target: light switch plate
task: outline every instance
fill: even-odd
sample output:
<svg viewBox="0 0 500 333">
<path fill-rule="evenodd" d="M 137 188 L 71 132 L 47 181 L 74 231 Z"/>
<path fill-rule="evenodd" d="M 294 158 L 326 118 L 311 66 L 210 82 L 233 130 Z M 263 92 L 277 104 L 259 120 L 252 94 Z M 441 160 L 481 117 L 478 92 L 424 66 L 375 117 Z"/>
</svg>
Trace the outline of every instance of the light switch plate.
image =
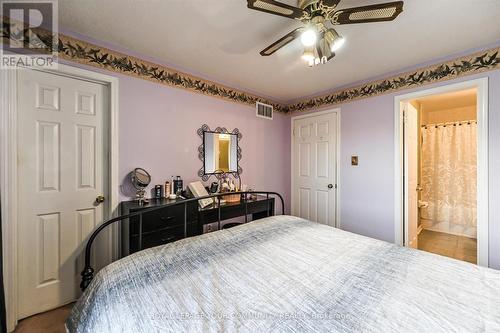
<svg viewBox="0 0 500 333">
<path fill-rule="evenodd" d="M 358 164 L 358 156 L 356 155 L 352 155 L 351 158 L 351 165 L 353 166 L 357 166 Z"/>
</svg>

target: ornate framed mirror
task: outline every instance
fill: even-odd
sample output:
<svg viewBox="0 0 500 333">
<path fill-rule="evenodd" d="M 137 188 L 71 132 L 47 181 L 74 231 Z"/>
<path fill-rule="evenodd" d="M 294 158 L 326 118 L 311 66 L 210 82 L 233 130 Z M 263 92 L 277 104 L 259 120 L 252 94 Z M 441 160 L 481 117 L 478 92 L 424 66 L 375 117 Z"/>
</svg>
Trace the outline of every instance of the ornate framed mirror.
<svg viewBox="0 0 500 333">
<path fill-rule="evenodd" d="M 219 179 L 224 175 L 230 174 L 237 178 L 242 174 L 242 169 L 239 163 L 242 157 L 241 150 L 239 145 L 242 135 L 237 128 L 230 132 L 224 127 L 218 127 L 214 130 L 211 130 L 208 125 L 204 124 L 197 131 L 198 136 L 202 139 L 202 143 L 198 149 L 198 157 L 203 162 L 202 166 L 198 172 L 198 176 L 204 181 L 208 181 L 212 175 Z"/>
</svg>

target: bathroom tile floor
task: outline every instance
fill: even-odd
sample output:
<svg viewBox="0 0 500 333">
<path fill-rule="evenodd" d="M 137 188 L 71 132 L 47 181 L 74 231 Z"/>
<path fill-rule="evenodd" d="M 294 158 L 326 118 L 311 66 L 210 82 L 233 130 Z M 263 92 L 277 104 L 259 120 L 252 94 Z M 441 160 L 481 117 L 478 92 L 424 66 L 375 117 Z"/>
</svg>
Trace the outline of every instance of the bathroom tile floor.
<svg viewBox="0 0 500 333">
<path fill-rule="evenodd" d="M 477 262 L 477 240 L 472 238 L 427 230 L 424 229 L 418 236 L 418 249 L 429 252 L 461 260 L 476 264 Z"/>
</svg>

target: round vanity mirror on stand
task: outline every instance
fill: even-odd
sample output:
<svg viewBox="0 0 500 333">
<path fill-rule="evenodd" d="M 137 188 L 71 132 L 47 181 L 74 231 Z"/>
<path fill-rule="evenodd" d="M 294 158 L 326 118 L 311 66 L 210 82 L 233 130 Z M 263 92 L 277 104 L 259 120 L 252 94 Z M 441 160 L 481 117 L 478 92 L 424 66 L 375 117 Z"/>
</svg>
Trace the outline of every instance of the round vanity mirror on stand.
<svg viewBox="0 0 500 333">
<path fill-rule="evenodd" d="M 143 205 L 149 202 L 145 197 L 145 188 L 149 185 L 151 181 L 151 177 L 149 173 L 145 169 L 141 168 L 135 168 L 131 173 L 131 181 L 133 185 L 136 190 L 136 196 L 139 205 Z"/>
</svg>

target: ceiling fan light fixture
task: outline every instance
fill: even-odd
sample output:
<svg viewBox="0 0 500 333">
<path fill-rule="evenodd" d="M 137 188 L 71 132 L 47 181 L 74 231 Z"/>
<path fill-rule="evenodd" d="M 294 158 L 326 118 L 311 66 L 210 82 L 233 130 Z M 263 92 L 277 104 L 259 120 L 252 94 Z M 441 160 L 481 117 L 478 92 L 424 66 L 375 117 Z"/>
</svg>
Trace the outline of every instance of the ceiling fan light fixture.
<svg viewBox="0 0 500 333">
<path fill-rule="evenodd" d="M 301 42 L 304 46 L 311 46 L 315 44 L 317 39 L 317 35 L 316 31 L 312 28 L 308 28 L 302 33 L 300 38 Z"/>
<path fill-rule="evenodd" d="M 308 66 L 310 67 L 314 67 L 320 64 L 321 63 L 320 58 L 316 57 L 308 61 Z"/>
<path fill-rule="evenodd" d="M 325 37 L 324 37 L 327 43 L 330 47 L 331 52 L 334 52 L 338 50 L 343 46 L 345 42 L 345 38 L 341 36 L 337 33 L 335 29 L 331 28 L 325 33 Z"/>
<path fill-rule="evenodd" d="M 334 52 L 338 50 L 343 46 L 345 42 L 345 38 L 343 37 L 341 37 L 336 40 L 330 45 L 330 49 L 333 53 Z"/>
<path fill-rule="evenodd" d="M 294 0 L 296 5 L 290 5 L 281 0 L 247 0 L 248 8 L 300 21 L 302 25 L 278 40 L 260 52 L 261 56 L 268 56 L 296 39 L 300 40 L 305 49 L 302 58 L 310 67 L 326 63 L 335 57 L 335 52 L 345 45 L 345 38 L 339 35 L 334 28 L 338 25 L 392 21 L 403 12 L 404 1 L 401 0 L 349 8 L 336 9 L 342 0 Z"/>
<path fill-rule="evenodd" d="M 315 56 L 312 47 L 309 47 L 305 49 L 301 58 L 308 63 L 312 60 L 314 60 Z"/>
</svg>

